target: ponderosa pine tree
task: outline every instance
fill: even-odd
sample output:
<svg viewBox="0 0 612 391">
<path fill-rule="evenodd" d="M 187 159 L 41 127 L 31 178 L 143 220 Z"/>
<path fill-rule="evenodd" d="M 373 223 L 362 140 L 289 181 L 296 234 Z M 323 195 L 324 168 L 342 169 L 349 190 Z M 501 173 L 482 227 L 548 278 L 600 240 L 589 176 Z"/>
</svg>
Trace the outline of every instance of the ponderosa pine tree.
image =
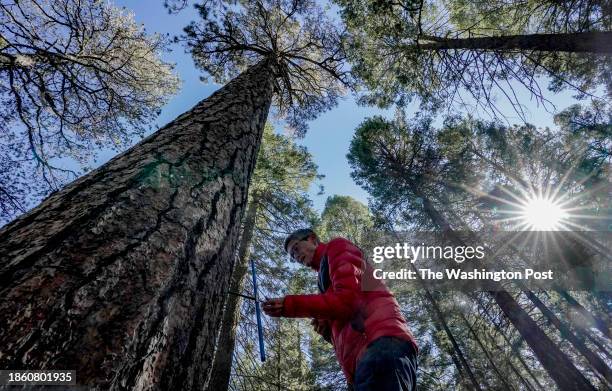
<svg viewBox="0 0 612 391">
<path fill-rule="evenodd" d="M 199 9 L 204 21 L 188 26 L 186 39 L 198 65 L 216 78 L 239 76 L 205 100 L 123 154 L 47 198 L 41 205 L 0 230 L 0 311 L 1 368 L 72 368 L 77 370 L 79 383 L 95 389 L 200 389 L 208 387 L 223 306 L 236 252 L 240 225 L 247 202 L 248 189 L 264 126 L 271 105 L 301 132 L 303 121 L 330 107 L 347 84 L 347 75 L 342 69 L 343 56 L 338 31 L 314 2 L 269 0 L 219 6 L 212 11 L 203 4 Z"/>
<path fill-rule="evenodd" d="M 527 111 L 521 93 L 521 88 L 548 108 L 553 108 L 541 87 L 541 75 L 550 80 L 550 87 L 554 92 L 567 87 L 584 97 L 598 95 L 600 86 L 607 90 L 608 100 L 612 91 L 612 79 L 609 71 L 612 58 L 612 8 L 609 1 L 462 1 L 414 0 L 400 1 L 338 0 L 349 34 L 348 50 L 355 74 L 360 77 L 370 91 L 362 97 L 365 103 L 387 106 L 393 103 L 404 105 L 417 96 L 421 104 L 429 108 L 452 106 L 483 109 L 489 115 L 504 116 L 495 99 L 499 96 L 510 102 L 519 116 L 525 121 Z"/>
<path fill-rule="evenodd" d="M 106 2 L 91 0 L 26 0 L 22 1 L 5 1 L 0 4 L 0 224 L 4 224 L 33 206 L 46 194 L 61 187 L 82 173 L 60 168 L 58 158 L 70 158 L 84 170 L 99 147 L 109 147 L 118 152 L 130 144 L 135 136 L 142 136 L 170 95 L 178 89 L 178 77 L 173 74 L 171 65 L 161 60 L 160 55 L 169 41 L 161 35 L 149 35 L 133 20 L 133 15 Z"/>
</svg>

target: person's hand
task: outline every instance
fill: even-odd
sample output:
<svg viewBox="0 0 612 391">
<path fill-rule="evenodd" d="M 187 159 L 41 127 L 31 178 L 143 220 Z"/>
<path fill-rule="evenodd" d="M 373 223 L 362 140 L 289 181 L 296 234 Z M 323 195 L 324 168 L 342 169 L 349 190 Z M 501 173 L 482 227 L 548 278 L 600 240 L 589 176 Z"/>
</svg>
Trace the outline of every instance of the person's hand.
<svg viewBox="0 0 612 391">
<path fill-rule="evenodd" d="M 327 327 L 325 321 L 316 319 L 312 319 L 311 321 L 311 325 L 312 325 L 316 333 L 317 333 L 323 336 Z"/>
<path fill-rule="evenodd" d="M 282 316 L 284 305 L 284 297 L 282 298 L 274 298 L 268 299 L 264 302 L 262 306 L 264 311 L 268 316 L 277 317 Z"/>
<path fill-rule="evenodd" d="M 316 319 L 312 319 L 310 324 L 314 327 L 315 332 L 322 336 L 325 340 L 331 343 L 331 330 L 328 322 L 324 320 Z"/>
</svg>

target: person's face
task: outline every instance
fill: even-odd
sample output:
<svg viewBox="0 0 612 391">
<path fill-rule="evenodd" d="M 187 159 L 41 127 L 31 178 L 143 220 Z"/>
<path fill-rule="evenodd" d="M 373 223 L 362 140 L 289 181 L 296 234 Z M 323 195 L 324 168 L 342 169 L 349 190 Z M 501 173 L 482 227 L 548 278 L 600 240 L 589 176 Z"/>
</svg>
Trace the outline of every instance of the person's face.
<svg viewBox="0 0 612 391">
<path fill-rule="evenodd" d="M 291 258 L 303 265 L 310 267 L 312 267 L 313 263 L 314 254 L 317 247 L 317 243 L 316 239 L 314 235 L 311 235 L 306 238 L 301 240 L 291 240 L 288 244 L 287 248 Z"/>
</svg>

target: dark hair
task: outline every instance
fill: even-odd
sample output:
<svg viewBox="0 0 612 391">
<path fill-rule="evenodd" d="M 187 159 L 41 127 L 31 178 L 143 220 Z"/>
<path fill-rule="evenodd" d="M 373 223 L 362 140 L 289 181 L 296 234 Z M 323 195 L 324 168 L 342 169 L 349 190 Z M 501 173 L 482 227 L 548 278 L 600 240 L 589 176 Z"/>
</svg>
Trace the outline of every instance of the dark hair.
<svg viewBox="0 0 612 391">
<path fill-rule="evenodd" d="M 287 251 L 287 247 L 290 241 L 295 240 L 299 241 L 304 239 L 311 235 L 315 235 L 316 238 L 317 236 L 316 234 L 312 229 L 308 228 L 302 228 L 304 229 L 299 229 L 291 233 L 285 240 L 284 245 L 284 249 L 286 253 Z"/>
</svg>

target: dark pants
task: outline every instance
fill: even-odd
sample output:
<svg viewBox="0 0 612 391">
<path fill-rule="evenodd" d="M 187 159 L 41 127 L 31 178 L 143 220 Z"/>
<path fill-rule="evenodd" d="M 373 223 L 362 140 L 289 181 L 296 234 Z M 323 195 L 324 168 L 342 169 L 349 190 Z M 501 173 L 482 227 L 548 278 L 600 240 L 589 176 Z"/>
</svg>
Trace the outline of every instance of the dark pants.
<svg viewBox="0 0 612 391">
<path fill-rule="evenodd" d="M 354 383 L 351 390 L 358 391 L 416 391 L 417 358 L 415 350 L 412 343 L 395 337 L 380 337 L 371 343 L 367 348 L 357 365 Z"/>
</svg>

